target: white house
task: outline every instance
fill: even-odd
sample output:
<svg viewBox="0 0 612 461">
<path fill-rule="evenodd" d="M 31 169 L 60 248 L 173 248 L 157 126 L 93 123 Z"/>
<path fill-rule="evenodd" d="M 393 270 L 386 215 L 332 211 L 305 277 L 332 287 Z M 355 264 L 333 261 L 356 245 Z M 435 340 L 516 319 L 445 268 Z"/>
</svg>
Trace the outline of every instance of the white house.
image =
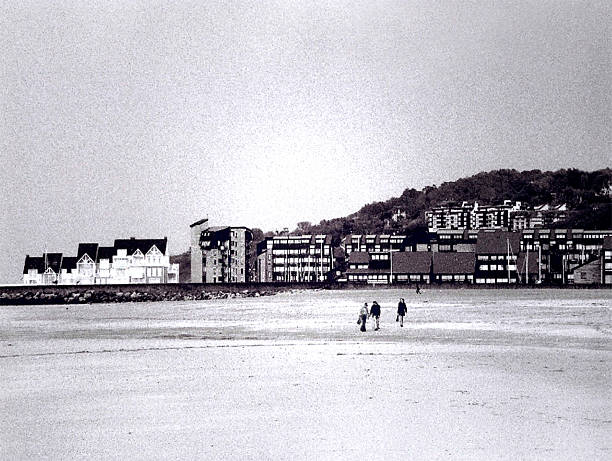
<svg viewBox="0 0 612 461">
<path fill-rule="evenodd" d="M 179 264 L 171 264 L 167 252 L 167 238 L 161 239 L 139 239 L 131 238 L 115 240 L 113 247 L 102 247 L 95 243 L 80 243 L 78 249 L 76 257 L 67 256 L 63 258 L 61 253 L 46 253 L 41 257 L 34 257 L 26 256 L 23 274 L 23 283 L 40 285 L 59 284 L 76 284 L 85 285 L 92 284 L 179 283 Z"/>
</svg>

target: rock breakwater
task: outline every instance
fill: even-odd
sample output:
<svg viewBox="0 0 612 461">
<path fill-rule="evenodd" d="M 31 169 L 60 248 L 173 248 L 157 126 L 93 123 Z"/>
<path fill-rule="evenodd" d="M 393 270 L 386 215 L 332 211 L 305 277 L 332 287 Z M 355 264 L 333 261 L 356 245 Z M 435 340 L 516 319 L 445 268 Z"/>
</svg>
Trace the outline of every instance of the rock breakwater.
<svg viewBox="0 0 612 461">
<path fill-rule="evenodd" d="M 278 291 L 269 289 L 221 290 L 210 291 L 206 290 L 155 290 L 148 286 L 144 289 L 135 287 L 116 289 L 77 289 L 59 288 L 55 289 L 49 288 L 33 290 L 29 289 L 6 291 L 0 293 L 0 305 L 52 304 L 76 304 L 99 303 L 142 302 L 204 300 L 254 297 L 274 295 Z"/>
</svg>

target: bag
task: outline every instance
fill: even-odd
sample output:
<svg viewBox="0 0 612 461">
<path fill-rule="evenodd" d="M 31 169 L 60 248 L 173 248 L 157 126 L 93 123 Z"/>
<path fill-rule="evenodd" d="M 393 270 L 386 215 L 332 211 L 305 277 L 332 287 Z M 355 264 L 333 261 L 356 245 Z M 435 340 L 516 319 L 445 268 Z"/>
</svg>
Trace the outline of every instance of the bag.
<svg viewBox="0 0 612 461">
<path fill-rule="evenodd" d="M 399 313 L 396 318 L 396 322 L 399 322 Z"/>
<path fill-rule="evenodd" d="M 357 321 L 357 324 L 360 325 L 361 323 L 361 319 L 360 317 Z"/>
</svg>

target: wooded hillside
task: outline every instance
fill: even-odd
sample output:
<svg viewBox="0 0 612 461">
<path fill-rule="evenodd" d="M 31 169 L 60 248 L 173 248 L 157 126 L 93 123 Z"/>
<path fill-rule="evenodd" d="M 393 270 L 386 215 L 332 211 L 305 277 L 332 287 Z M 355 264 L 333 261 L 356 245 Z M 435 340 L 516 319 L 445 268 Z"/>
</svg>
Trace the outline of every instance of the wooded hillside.
<svg viewBox="0 0 612 461">
<path fill-rule="evenodd" d="M 450 202 L 476 201 L 482 204 L 501 204 L 504 200 L 521 201 L 532 207 L 545 204 L 556 205 L 567 204 L 569 211 L 567 221 L 557 223 L 555 227 L 564 227 L 594 229 L 612 228 L 612 169 L 605 169 L 589 172 L 574 169 L 545 172 L 534 170 L 521 172 L 507 169 L 481 173 L 454 181 L 426 187 L 419 191 L 408 187 L 400 197 L 395 197 L 383 202 L 377 202 L 365 205 L 357 212 L 346 217 L 320 221 L 316 226 L 306 222 L 299 223 L 297 229 L 292 233 L 331 233 L 336 246 L 347 234 L 401 233 L 412 234 L 426 231 L 425 211 L 435 206 Z M 397 209 L 406 213 L 406 218 L 395 221 L 390 218 Z"/>
</svg>

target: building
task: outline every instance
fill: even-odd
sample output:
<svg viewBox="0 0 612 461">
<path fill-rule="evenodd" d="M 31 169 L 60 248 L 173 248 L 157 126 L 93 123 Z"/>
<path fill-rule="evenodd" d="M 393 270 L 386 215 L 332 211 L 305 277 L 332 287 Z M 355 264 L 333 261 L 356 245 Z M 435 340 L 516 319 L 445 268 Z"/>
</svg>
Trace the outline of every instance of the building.
<svg viewBox="0 0 612 461">
<path fill-rule="evenodd" d="M 394 283 L 430 283 L 431 277 L 431 270 L 432 254 L 428 252 L 401 252 L 372 253 L 364 252 L 352 252 L 349 257 L 348 266 L 346 273 L 347 281 L 353 283 L 385 284 Z"/>
<path fill-rule="evenodd" d="M 476 258 L 474 252 L 440 252 L 436 253 L 432 253 L 432 281 L 440 283 L 446 282 L 470 284 L 474 282 L 475 264 Z"/>
<path fill-rule="evenodd" d="M 331 236 L 322 234 L 316 235 L 305 235 L 292 236 L 278 236 L 267 238 L 258 245 L 257 265 L 258 271 L 258 281 L 263 282 L 318 282 L 333 278 L 334 259 Z"/>
<path fill-rule="evenodd" d="M 474 253 L 479 230 L 457 230 L 441 229 L 436 232 L 430 233 L 425 241 L 416 244 L 416 251 L 447 252 L 461 252 Z"/>
<path fill-rule="evenodd" d="M 139 239 L 131 238 L 115 240 L 113 247 L 101 247 L 96 243 L 80 243 L 77 252 L 77 256 L 64 256 L 60 253 L 46 253 L 41 257 L 31 257 L 27 254 L 24 266 L 23 283 L 45 285 L 55 284 L 70 285 L 74 284 L 85 285 L 98 284 L 169 283 L 178 283 L 179 264 L 170 264 L 167 252 L 167 238 L 161 239 Z"/>
<path fill-rule="evenodd" d="M 245 227 L 236 227 L 220 226 L 218 227 L 209 227 L 201 231 L 199 245 L 202 256 L 202 281 L 206 283 L 244 283 L 250 280 L 247 265 L 247 249 L 253 238 L 251 231 Z"/>
<path fill-rule="evenodd" d="M 392 254 L 392 258 L 390 266 L 392 283 L 423 283 L 427 284 L 431 282 L 432 278 L 432 253 L 426 252 L 398 252 Z"/>
<path fill-rule="evenodd" d="M 602 264 L 602 283 L 607 285 L 612 284 L 612 236 L 605 236 L 602 246 L 603 253 Z"/>
<path fill-rule="evenodd" d="M 208 227 L 208 219 L 204 218 L 190 225 L 190 243 L 191 265 L 191 283 L 202 283 L 204 279 L 203 260 L 203 253 L 200 244 L 202 232 Z"/>
<path fill-rule="evenodd" d="M 41 257 L 33 257 L 26 255 L 23 273 L 23 285 L 41 285 L 43 282 L 42 276 L 45 271 L 44 255 Z"/>
<path fill-rule="evenodd" d="M 480 205 L 477 201 L 472 205 L 465 201 L 461 205 L 449 204 L 436 207 L 426 212 L 426 219 L 429 231 L 434 232 L 441 230 L 493 229 L 519 231 L 525 229 L 539 228 L 548 226 L 567 218 L 567 205 L 561 205 L 557 206 L 543 205 L 530 210 L 526 208 L 522 202 L 506 200 L 502 205 Z"/>
<path fill-rule="evenodd" d="M 430 232 L 434 232 L 440 229 L 470 229 L 471 227 L 472 212 L 475 207 L 467 202 L 462 202 L 461 205 L 451 203 L 435 207 L 425 213 L 427 225 Z"/>
<path fill-rule="evenodd" d="M 406 235 L 390 235 L 370 234 L 366 235 L 354 234 L 349 234 L 342 240 L 342 245 L 346 255 L 349 256 L 352 251 L 373 253 L 395 251 L 405 251 L 408 241 Z"/>
<path fill-rule="evenodd" d="M 517 261 L 520 250 L 520 242 L 521 238 L 520 233 L 504 231 L 479 231 L 476 249 L 475 284 L 509 284 L 518 282 Z"/>
<path fill-rule="evenodd" d="M 602 267 L 602 263 L 601 259 L 596 259 L 592 261 L 578 266 L 574 269 L 572 273 L 573 277 L 573 283 L 577 285 L 586 285 L 597 284 L 601 283 Z"/>
</svg>

